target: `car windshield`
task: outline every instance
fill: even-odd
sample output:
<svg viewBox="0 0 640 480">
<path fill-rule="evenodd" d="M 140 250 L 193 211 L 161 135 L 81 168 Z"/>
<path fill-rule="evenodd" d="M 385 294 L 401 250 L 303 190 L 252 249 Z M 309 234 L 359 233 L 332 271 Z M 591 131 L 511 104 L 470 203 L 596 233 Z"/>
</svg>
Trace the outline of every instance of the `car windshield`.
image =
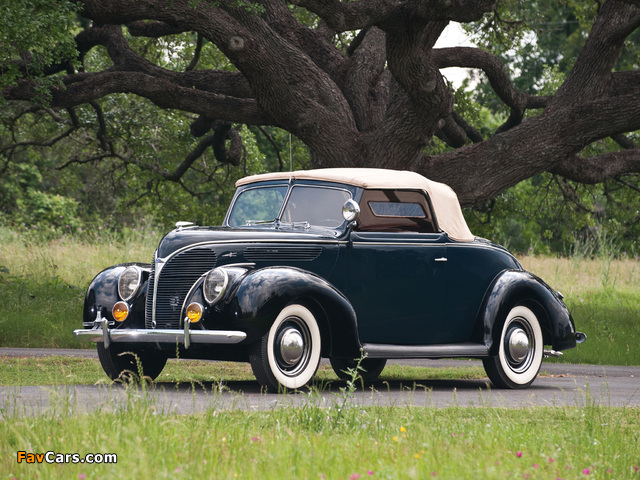
<svg viewBox="0 0 640 480">
<path fill-rule="evenodd" d="M 229 226 L 242 226 L 276 222 L 294 225 L 310 225 L 336 228 L 344 222 L 342 215 L 342 206 L 351 196 L 350 192 L 335 188 L 327 188 L 311 186 L 294 186 L 283 209 L 284 201 L 288 187 L 284 186 L 277 186 L 273 187 L 262 187 L 247 189 L 238 196 L 229 217 Z"/>
<path fill-rule="evenodd" d="M 229 217 L 229 225 L 234 226 L 252 225 L 260 223 L 268 223 L 276 220 L 281 209 L 288 187 L 286 186 L 277 186 L 273 187 L 253 188 L 246 190 L 240 194 L 233 205 L 233 209 Z"/>
</svg>

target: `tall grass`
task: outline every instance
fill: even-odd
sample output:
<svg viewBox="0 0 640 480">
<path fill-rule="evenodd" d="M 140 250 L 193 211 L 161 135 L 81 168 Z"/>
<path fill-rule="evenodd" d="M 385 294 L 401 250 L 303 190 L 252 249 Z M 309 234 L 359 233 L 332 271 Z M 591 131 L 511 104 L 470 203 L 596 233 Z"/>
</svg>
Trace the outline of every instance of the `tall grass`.
<svg viewBox="0 0 640 480">
<path fill-rule="evenodd" d="M 123 406 L 79 415 L 73 414 L 74 401 L 71 396 L 61 395 L 59 403 L 38 419 L 13 415 L 0 415 L 0 471 L 5 478 L 123 478 L 198 478 L 225 479 L 248 478 L 273 479 L 290 478 L 313 479 L 406 479 L 445 478 L 449 479 L 560 478 L 636 479 L 640 477 L 640 410 L 631 408 L 608 408 L 595 405 L 586 398 L 582 407 L 509 409 L 495 408 L 366 407 L 337 410 L 341 404 L 340 398 L 327 408 L 311 400 L 305 407 L 276 409 L 265 411 L 219 411 L 214 406 L 205 413 L 194 415 L 160 415 L 143 390 L 130 390 Z M 17 451 L 37 453 L 112 453 L 117 454 L 117 464 L 17 464 Z"/>
</svg>

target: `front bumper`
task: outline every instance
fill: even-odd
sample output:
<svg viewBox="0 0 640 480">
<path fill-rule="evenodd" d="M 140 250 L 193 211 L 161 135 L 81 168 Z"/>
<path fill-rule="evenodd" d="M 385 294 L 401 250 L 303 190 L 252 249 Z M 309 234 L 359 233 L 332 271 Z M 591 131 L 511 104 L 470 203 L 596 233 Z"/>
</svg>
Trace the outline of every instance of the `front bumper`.
<svg viewBox="0 0 640 480">
<path fill-rule="evenodd" d="M 191 343 L 210 344 L 237 344 L 244 340 L 247 336 L 245 332 L 239 331 L 211 330 L 191 330 L 189 320 L 184 322 L 185 326 L 183 330 L 167 329 L 109 329 L 108 320 L 99 316 L 94 323 L 94 328 L 73 330 L 74 336 L 81 340 L 97 342 L 104 342 L 104 348 L 108 348 L 111 342 L 121 343 L 153 343 L 182 344 L 188 349 Z"/>
</svg>

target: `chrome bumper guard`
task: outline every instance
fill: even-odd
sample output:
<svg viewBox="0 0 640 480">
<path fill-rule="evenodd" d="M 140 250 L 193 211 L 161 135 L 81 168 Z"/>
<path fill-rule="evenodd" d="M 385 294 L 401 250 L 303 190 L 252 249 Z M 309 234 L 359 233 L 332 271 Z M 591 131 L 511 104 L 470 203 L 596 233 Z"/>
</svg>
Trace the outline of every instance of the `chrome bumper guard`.
<svg viewBox="0 0 640 480">
<path fill-rule="evenodd" d="M 191 343 L 214 344 L 236 344 L 246 339 L 246 333 L 239 331 L 211 330 L 189 330 L 190 322 L 186 320 L 184 330 L 164 329 L 109 329 L 107 319 L 99 317 L 94 321 L 95 327 L 91 329 L 82 329 L 74 330 L 74 336 L 81 340 L 97 342 L 103 342 L 106 349 L 112 342 L 121 343 L 167 343 L 172 344 L 181 343 L 188 349 Z"/>
</svg>

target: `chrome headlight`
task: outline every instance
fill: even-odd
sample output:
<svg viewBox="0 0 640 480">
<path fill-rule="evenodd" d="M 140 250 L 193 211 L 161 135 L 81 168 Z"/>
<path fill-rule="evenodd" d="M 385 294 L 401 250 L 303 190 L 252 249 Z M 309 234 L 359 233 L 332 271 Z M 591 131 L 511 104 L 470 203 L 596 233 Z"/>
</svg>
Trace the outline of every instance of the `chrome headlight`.
<svg viewBox="0 0 640 480">
<path fill-rule="evenodd" d="M 227 287 L 229 280 L 226 270 L 222 268 L 215 268 L 209 272 L 204 282 L 203 289 L 203 294 L 206 301 L 213 306 L 223 295 Z"/>
<path fill-rule="evenodd" d="M 127 301 L 135 295 L 140 286 L 142 278 L 142 270 L 136 266 L 128 266 L 121 274 L 118 280 L 118 294 L 122 300 Z"/>
</svg>

